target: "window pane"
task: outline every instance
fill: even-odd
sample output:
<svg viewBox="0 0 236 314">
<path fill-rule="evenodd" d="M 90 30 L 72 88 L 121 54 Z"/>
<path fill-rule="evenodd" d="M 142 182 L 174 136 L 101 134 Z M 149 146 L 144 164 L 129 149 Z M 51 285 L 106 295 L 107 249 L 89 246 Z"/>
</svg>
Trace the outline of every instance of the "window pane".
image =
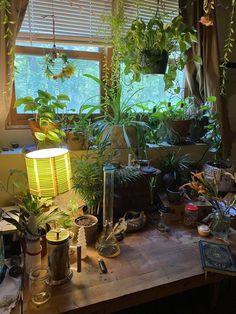
<svg viewBox="0 0 236 314">
<path fill-rule="evenodd" d="M 95 52 L 99 52 L 99 48 L 94 46 L 80 46 L 70 45 L 60 44 L 56 44 L 56 46 L 58 49 L 59 50 L 67 50 L 78 51 Z M 16 44 L 19 46 L 34 47 L 43 48 L 47 48 L 52 49 L 53 47 L 52 43 L 48 43 L 32 42 L 21 41 L 17 41 Z"/>
<path fill-rule="evenodd" d="M 156 105 L 162 100 L 167 100 L 173 102 L 179 101 L 182 96 L 184 84 L 184 71 L 178 71 L 177 76 L 177 81 L 181 88 L 181 92 L 177 95 L 167 91 L 164 91 L 164 84 L 163 75 L 159 74 L 153 75 L 141 75 L 141 82 L 135 82 L 131 83 L 131 75 L 122 75 L 122 99 L 126 99 L 131 92 L 134 92 L 141 88 L 139 92 L 134 95 L 130 101 L 130 104 L 134 104 L 140 102 L 148 102 L 148 107 L 151 109 Z M 139 108 L 133 108 L 138 112 L 143 111 Z"/>
<path fill-rule="evenodd" d="M 56 95 L 62 93 L 68 95 L 71 99 L 68 109 L 75 109 L 78 111 L 81 105 L 85 103 L 92 96 L 96 96 L 88 102 L 97 105 L 100 103 L 100 88 L 98 84 L 92 80 L 90 80 L 83 76 L 84 73 L 88 73 L 100 78 L 100 66 L 99 61 L 89 60 L 70 59 L 70 60 L 76 68 L 76 73 L 70 78 L 64 81 L 58 80 L 48 79 L 44 72 L 44 56 L 20 55 L 16 55 L 15 66 L 15 85 L 16 99 L 27 96 L 37 97 L 37 89 L 39 89 L 47 91 L 53 95 Z M 57 74 L 61 69 L 61 64 L 58 68 L 54 67 L 53 72 Z M 23 113 L 23 105 L 17 109 L 17 113 Z"/>
</svg>

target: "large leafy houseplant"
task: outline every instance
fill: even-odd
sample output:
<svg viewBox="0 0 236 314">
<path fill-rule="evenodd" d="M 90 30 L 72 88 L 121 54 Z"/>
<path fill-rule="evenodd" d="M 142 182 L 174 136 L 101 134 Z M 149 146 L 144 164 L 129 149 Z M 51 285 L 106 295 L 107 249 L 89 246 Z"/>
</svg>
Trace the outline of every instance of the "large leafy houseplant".
<svg viewBox="0 0 236 314">
<path fill-rule="evenodd" d="M 113 148 L 120 148 L 138 146 L 137 139 L 137 132 L 139 137 L 141 137 L 143 133 L 145 128 L 148 128 L 148 126 L 145 122 L 141 121 L 136 118 L 136 114 L 134 108 L 142 102 L 131 103 L 132 98 L 140 91 L 138 90 L 134 91 L 124 99 L 122 97 L 122 88 L 120 83 L 117 83 L 116 86 L 111 86 L 111 87 L 97 78 L 89 74 L 85 74 L 85 76 L 93 80 L 102 86 L 105 92 L 105 96 L 103 100 L 102 105 L 96 106 L 104 114 L 97 118 L 97 121 L 93 124 L 99 133 L 104 133 L 105 138 L 111 140 L 111 144 Z M 131 139 L 132 133 L 134 133 L 134 138 Z"/>
<path fill-rule="evenodd" d="M 154 109 L 154 113 L 150 116 L 158 122 L 158 126 L 159 132 L 163 134 L 164 138 L 168 140 L 172 144 L 178 144 L 185 140 L 188 134 L 191 122 L 192 117 L 191 104 L 191 100 L 190 96 L 180 100 L 175 103 L 172 103 L 168 101 L 161 101 Z"/>
<path fill-rule="evenodd" d="M 24 105 L 24 112 L 30 112 L 34 114 L 34 119 L 29 121 L 29 124 L 32 129 L 33 133 L 35 137 L 38 141 L 40 147 L 44 147 L 47 142 L 51 143 L 60 144 L 64 138 L 65 134 L 63 130 L 59 127 L 58 121 L 59 117 L 58 112 L 65 109 L 70 99 L 67 95 L 61 94 L 54 96 L 47 92 L 46 91 L 38 90 L 38 96 L 35 98 L 28 96 L 17 99 L 15 103 L 15 108 Z"/>
<path fill-rule="evenodd" d="M 177 74 L 177 70 L 182 70 L 189 59 L 187 52 L 190 49 L 193 42 L 197 42 L 196 31 L 194 28 L 187 25 L 183 22 L 182 16 L 177 16 L 169 23 L 165 23 L 163 18 L 157 14 L 146 23 L 143 20 L 138 18 L 132 22 L 131 26 L 127 32 L 124 39 L 125 43 L 122 56 L 125 67 L 124 72 L 127 74 L 131 73 L 133 77 L 133 81 L 140 81 L 141 73 L 152 73 L 152 63 L 156 63 L 163 59 L 173 58 L 173 62 L 169 63 L 167 71 L 164 75 L 165 89 L 168 89 L 174 86 L 174 82 Z M 193 56 L 193 60 L 197 62 L 201 61 L 198 56 Z M 147 58 L 150 62 L 144 62 Z"/>
</svg>

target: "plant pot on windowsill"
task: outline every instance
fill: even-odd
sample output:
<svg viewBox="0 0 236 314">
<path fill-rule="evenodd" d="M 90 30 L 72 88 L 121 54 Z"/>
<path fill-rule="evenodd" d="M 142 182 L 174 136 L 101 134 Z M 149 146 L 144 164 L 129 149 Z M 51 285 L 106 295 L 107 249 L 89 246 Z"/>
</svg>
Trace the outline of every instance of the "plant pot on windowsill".
<svg viewBox="0 0 236 314">
<path fill-rule="evenodd" d="M 67 146 L 69 150 L 84 150 L 88 149 L 88 139 L 87 134 L 83 132 L 75 133 L 72 131 L 70 131 L 66 133 L 66 138 Z"/>
<path fill-rule="evenodd" d="M 187 120 L 170 120 L 166 121 L 166 126 L 169 132 L 168 133 L 168 142 L 171 144 L 176 145 L 180 144 L 185 143 L 189 134 L 189 131 L 191 123 L 191 119 Z"/>
<path fill-rule="evenodd" d="M 111 148 L 117 149 L 121 149 L 129 147 L 137 148 L 138 146 L 138 138 L 137 131 L 136 127 L 132 126 L 115 125 L 112 128 L 110 136 L 111 144 Z"/>
<path fill-rule="evenodd" d="M 145 74 L 165 74 L 166 72 L 168 60 L 168 54 L 166 51 L 160 52 L 160 51 L 156 49 L 151 49 L 149 50 L 145 49 L 147 50 L 143 50 L 142 55 L 141 66 L 142 64 L 142 73 Z"/>
<path fill-rule="evenodd" d="M 96 239 L 96 235 L 98 224 L 98 220 L 96 216 L 88 214 L 84 214 L 84 215 L 77 217 L 74 221 L 74 229 L 75 237 L 77 236 L 79 228 L 82 226 L 84 226 L 85 233 L 86 237 L 86 243 L 89 245 L 94 244 Z"/>
</svg>

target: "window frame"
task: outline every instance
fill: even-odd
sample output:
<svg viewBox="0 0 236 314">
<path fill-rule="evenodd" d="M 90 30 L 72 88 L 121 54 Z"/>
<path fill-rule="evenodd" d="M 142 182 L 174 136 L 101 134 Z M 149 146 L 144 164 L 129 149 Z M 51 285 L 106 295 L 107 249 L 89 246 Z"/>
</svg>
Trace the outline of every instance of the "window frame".
<svg viewBox="0 0 236 314">
<path fill-rule="evenodd" d="M 66 50 L 62 49 L 63 53 L 66 53 L 69 58 L 85 60 L 91 60 L 98 61 L 100 66 L 100 72 L 99 70 L 100 79 L 104 78 L 104 65 L 105 57 L 110 63 L 111 48 L 99 47 L 99 52 L 90 52 L 74 50 Z M 11 106 L 6 123 L 6 128 L 28 128 L 28 124 L 27 120 L 33 117 L 33 114 L 23 114 L 17 113 L 17 109 L 13 107 L 16 100 L 14 81 L 13 83 L 13 90 L 11 100 Z M 28 55 L 43 56 L 48 53 L 52 52 L 52 49 L 39 47 L 23 46 L 18 45 L 15 50 L 15 54 Z M 104 96 L 103 95 L 103 90 L 100 86 L 100 97 Z M 99 114 L 94 114 L 97 115 Z"/>
</svg>

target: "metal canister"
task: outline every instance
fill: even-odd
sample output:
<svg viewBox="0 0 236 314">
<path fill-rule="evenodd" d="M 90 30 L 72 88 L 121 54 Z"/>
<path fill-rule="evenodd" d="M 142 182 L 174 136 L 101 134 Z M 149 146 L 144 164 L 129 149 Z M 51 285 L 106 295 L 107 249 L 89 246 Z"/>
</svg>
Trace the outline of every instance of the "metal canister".
<svg viewBox="0 0 236 314">
<path fill-rule="evenodd" d="M 54 285 L 58 285 L 62 284 L 71 279 L 72 275 L 72 272 L 70 268 L 69 255 L 69 232 L 66 230 L 59 230 L 55 229 L 49 231 L 46 236 L 47 242 L 48 259 L 49 279 L 49 284 Z"/>
</svg>

